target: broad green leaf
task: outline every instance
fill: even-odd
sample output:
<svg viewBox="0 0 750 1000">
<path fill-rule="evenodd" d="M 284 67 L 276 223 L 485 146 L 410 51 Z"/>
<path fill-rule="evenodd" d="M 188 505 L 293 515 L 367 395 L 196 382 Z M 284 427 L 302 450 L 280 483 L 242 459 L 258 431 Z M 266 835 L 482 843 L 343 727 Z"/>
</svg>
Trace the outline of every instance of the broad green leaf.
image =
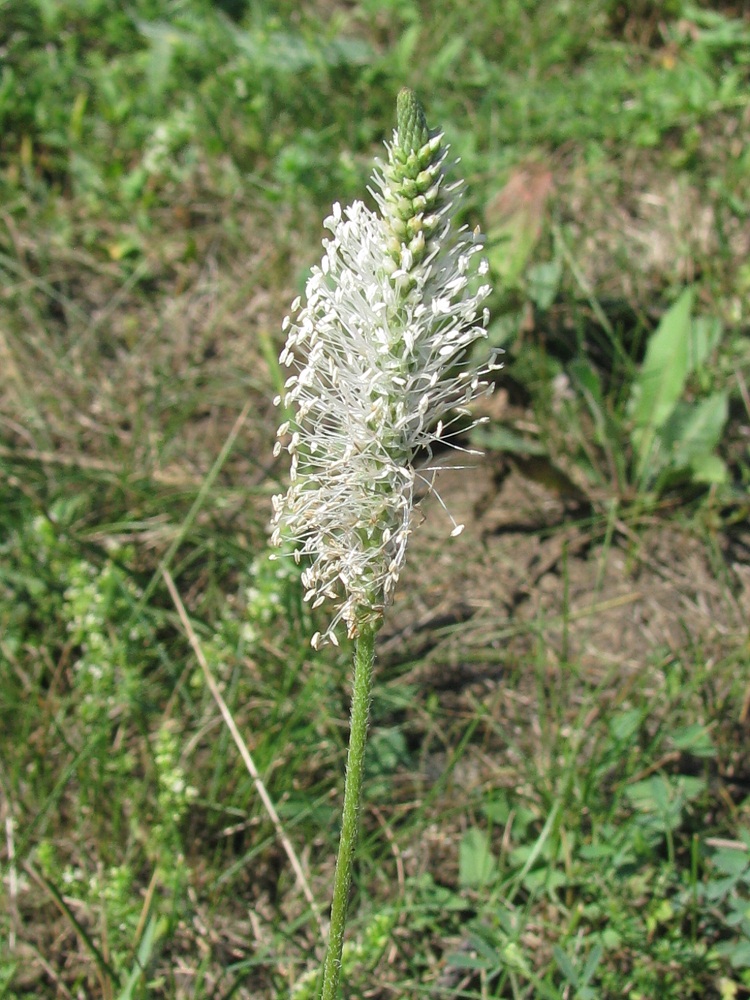
<svg viewBox="0 0 750 1000">
<path fill-rule="evenodd" d="M 726 875 L 733 876 L 735 880 L 746 874 L 750 865 L 750 857 L 746 851 L 726 848 L 722 848 L 717 851 L 710 857 L 717 870 Z"/>
<path fill-rule="evenodd" d="M 691 312 L 694 294 L 692 288 L 687 288 L 665 315 L 649 340 L 644 360 L 633 387 L 630 403 L 630 414 L 636 428 L 659 428 L 664 424 L 682 394 L 691 366 L 690 331 L 691 327 Z"/>
<path fill-rule="evenodd" d="M 694 723 L 679 728 L 671 734 L 671 740 L 677 749 L 690 753 L 695 756 L 708 758 L 716 756 L 716 752 L 710 735 L 705 726 L 700 723 Z"/>
<path fill-rule="evenodd" d="M 459 849 L 459 882 L 463 888 L 480 888 L 492 880 L 495 874 L 497 865 L 486 834 L 476 828 L 471 828 L 466 832 L 461 841 Z"/>
<path fill-rule="evenodd" d="M 552 305 L 559 290 L 560 281 L 562 276 L 562 264 L 558 259 L 549 262 L 536 265 L 528 270 L 526 277 L 526 287 L 527 293 L 539 310 L 545 311 Z"/>
<path fill-rule="evenodd" d="M 634 383 L 629 403 L 629 412 L 633 422 L 632 439 L 636 452 L 636 475 L 638 480 L 644 480 L 648 471 L 653 479 L 658 461 L 656 434 L 669 418 L 682 394 L 691 368 L 691 313 L 694 295 L 692 288 L 687 288 L 667 312 L 649 341 L 641 369 Z"/>
<path fill-rule="evenodd" d="M 706 782 L 703 778 L 687 775 L 679 775 L 672 778 L 672 783 L 676 790 L 676 794 L 680 796 L 686 801 L 693 801 L 699 797 L 706 789 Z"/>
<path fill-rule="evenodd" d="M 609 723 L 609 730 L 616 741 L 631 741 L 640 728 L 644 718 L 644 713 L 642 709 L 630 709 L 612 718 Z"/>
<path fill-rule="evenodd" d="M 726 465 L 722 459 L 715 455 L 696 456 L 690 464 L 690 470 L 693 481 L 706 485 L 721 485 L 728 481 L 729 473 Z"/>
<path fill-rule="evenodd" d="M 735 941 L 723 943 L 720 949 L 720 951 L 728 956 L 733 967 L 739 969 L 750 968 L 750 941 Z"/>
<path fill-rule="evenodd" d="M 684 403 L 677 406 L 660 435 L 664 449 L 670 457 L 670 464 L 677 470 L 688 468 L 694 459 L 711 454 L 721 440 L 728 415 L 728 398 L 726 392 L 718 392 L 695 403 Z"/>
<path fill-rule="evenodd" d="M 625 793 L 632 805 L 651 828 L 663 832 L 676 829 L 680 826 L 682 811 L 686 804 L 696 798 L 705 788 L 705 780 L 688 776 L 680 776 L 669 778 L 663 775 L 654 775 L 649 778 L 627 787 Z"/>
<path fill-rule="evenodd" d="M 722 338 L 724 330 L 720 318 L 711 316 L 700 316 L 694 318 L 691 325 L 690 350 L 690 370 L 695 371 L 704 363 L 711 353 L 719 344 Z"/>
</svg>

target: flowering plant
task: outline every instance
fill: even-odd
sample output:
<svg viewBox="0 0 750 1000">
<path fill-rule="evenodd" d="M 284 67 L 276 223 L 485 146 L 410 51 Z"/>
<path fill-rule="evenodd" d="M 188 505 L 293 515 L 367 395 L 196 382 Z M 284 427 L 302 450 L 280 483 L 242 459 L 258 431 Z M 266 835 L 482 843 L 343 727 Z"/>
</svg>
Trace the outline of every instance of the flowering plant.
<svg viewBox="0 0 750 1000">
<path fill-rule="evenodd" d="M 398 98 L 397 123 L 386 163 L 374 172 L 372 192 L 380 213 L 357 201 L 344 211 L 338 203 L 325 223 L 333 238 L 324 241 L 325 255 L 307 282 L 304 307 L 295 300 L 296 320 L 285 319 L 288 338 L 280 357 L 281 364 L 295 369 L 277 402 L 296 413 L 280 427 L 276 453 L 285 445 L 291 456 L 291 484 L 286 496 L 274 497 L 274 543 L 290 537 L 300 543 L 296 553 L 313 557 L 303 575 L 306 597 L 315 607 L 329 598 L 336 603 L 336 612 L 324 636 L 314 635 L 314 646 L 323 638 L 336 642 L 336 627 L 343 619 L 350 637 L 356 637 L 364 624 L 380 623 L 404 563 L 414 504 L 415 457 L 451 437 L 451 426 L 465 404 L 493 387 L 483 379 L 498 366 L 493 359 L 477 371 L 469 353 L 474 342 L 485 337 L 488 315 L 482 304 L 491 291 L 488 283 L 477 284 L 489 270 L 477 235 L 455 225 L 455 218 L 461 197 L 462 182 L 448 183 L 444 167 L 448 151 L 441 134 L 429 133 L 422 108 L 411 90 L 402 90 Z"/>
<path fill-rule="evenodd" d="M 302 576 L 307 598 L 315 608 L 330 598 L 336 609 L 325 633 L 312 636 L 313 646 L 325 639 L 337 644 L 336 628 L 343 620 L 350 638 L 356 639 L 351 723 L 341 831 L 332 900 L 330 938 L 324 966 L 321 1000 L 333 1000 L 337 996 L 353 856 L 358 833 L 360 801 L 374 658 L 374 640 L 404 563 L 414 507 L 415 459 L 439 441 L 452 442 L 454 422 L 473 398 L 493 390 L 487 376 L 500 367 L 493 354 L 482 367 L 474 364 L 472 347 L 487 334 L 488 313 L 483 304 L 490 292 L 479 235 L 455 224 L 463 183 L 449 182 L 444 168 L 448 151 L 441 133 L 429 132 L 422 107 L 412 91 L 404 88 L 397 98 L 397 123 L 386 161 L 374 171 L 372 192 L 378 212 L 358 201 L 344 210 L 337 203 L 325 224 L 333 236 L 324 242 L 325 254 L 307 282 L 304 305 L 295 300 L 296 318 L 283 321 L 288 337 L 279 362 L 293 370 L 278 401 L 292 415 L 279 427 L 276 455 L 285 446 L 291 456 L 291 482 L 287 495 L 274 497 L 273 543 L 296 542 L 295 558 L 310 558 Z"/>
</svg>

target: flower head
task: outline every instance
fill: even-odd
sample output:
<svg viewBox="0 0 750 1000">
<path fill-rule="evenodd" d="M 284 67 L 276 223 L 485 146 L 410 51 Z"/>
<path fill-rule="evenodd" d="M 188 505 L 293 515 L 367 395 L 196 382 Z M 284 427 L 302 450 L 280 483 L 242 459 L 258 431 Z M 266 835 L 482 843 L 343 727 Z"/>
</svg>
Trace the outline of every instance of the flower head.
<svg viewBox="0 0 750 1000">
<path fill-rule="evenodd" d="M 364 623 L 377 623 L 390 601 L 404 563 L 414 507 L 415 459 L 437 442 L 450 437 L 451 415 L 477 396 L 493 391 L 485 376 L 500 367 L 493 356 L 480 368 L 471 360 L 471 347 L 486 334 L 488 315 L 482 304 L 492 289 L 482 280 L 489 270 L 478 237 L 454 223 L 463 185 L 447 181 L 444 166 L 447 153 L 442 134 L 429 132 L 423 111 L 412 91 L 402 90 L 398 97 L 397 123 L 386 161 L 374 172 L 372 194 L 380 212 L 372 211 L 359 201 L 344 210 L 336 203 L 325 224 L 333 236 L 324 241 L 324 257 L 307 282 L 304 305 L 293 303 L 296 318 L 284 320 L 287 340 L 279 361 L 293 371 L 278 402 L 295 415 L 281 425 L 275 453 L 286 447 L 291 456 L 291 482 L 287 495 L 274 497 L 273 543 L 289 538 L 297 541 L 296 557 L 311 558 L 302 576 L 307 598 L 315 607 L 330 598 L 336 611 L 324 637 L 336 643 L 335 628 L 343 619 L 352 638 Z"/>
</svg>

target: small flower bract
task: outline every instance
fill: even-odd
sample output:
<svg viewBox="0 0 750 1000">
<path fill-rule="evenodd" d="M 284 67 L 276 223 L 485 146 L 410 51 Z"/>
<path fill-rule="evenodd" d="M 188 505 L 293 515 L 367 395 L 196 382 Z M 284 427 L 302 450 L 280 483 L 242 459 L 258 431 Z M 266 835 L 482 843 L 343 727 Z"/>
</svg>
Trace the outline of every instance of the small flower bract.
<svg viewBox="0 0 750 1000">
<path fill-rule="evenodd" d="M 344 210 L 336 203 L 325 224 L 333 236 L 324 241 L 324 257 L 308 279 L 304 299 L 292 304 L 296 317 L 283 322 L 288 337 L 279 362 L 293 371 L 278 402 L 293 415 L 279 427 L 276 454 L 285 446 L 291 456 L 291 484 L 286 495 L 274 497 L 273 543 L 296 542 L 295 556 L 310 558 L 303 574 L 306 597 L 315 607 L 330 598 L 336 609 L 325 635 L 312 637 L 315 646 L 324 638 L 336 643 L 336 627 L 343 619 L 350 637 L 381 619 L 404 564 L 414 508 L 415 460 L 437 442 L 451 438 L 451 424 L 469 401 L 493 390 L 487 376 L 500 367 L 493 353 L 483 366 L 473 363 L 473 344 L 486 336 L 488 314 L 483 304 L 491 290 L 478 236 L 454 223 L 463 184 L 448 181 L 444 167 L 447 153 L 442 134 L 429 132 L 422 108 L 411 90 L 400 91 L 396 126 L 386 162 L 374 172 L 372 193 L 378 213 L 358 201 Z"/>
</svg>

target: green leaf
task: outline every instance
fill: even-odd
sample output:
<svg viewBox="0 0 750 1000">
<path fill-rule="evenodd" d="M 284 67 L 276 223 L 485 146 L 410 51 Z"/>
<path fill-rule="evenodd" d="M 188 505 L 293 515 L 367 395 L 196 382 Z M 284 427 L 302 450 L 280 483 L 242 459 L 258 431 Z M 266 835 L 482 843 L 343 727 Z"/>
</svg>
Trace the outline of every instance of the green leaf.
<svg viewBox="0 0 750 1000">
<path fill-rule="evenodd" d="M 139 946 L 137 958 L 130 973 L 128 980 L 120 994 L 118 1000 L 131 1000 L 134 994 L 134 990 L 146 974 L 155 946 L 167 933 L 169 926 L 168 919 L 164 916 L 160 917 L 151 913 Z"/>
<path fill-rule="evenodd" d="M 664 833 L 679 828 L 682 818 L 682 811 L 686 805 L 705 790 L 705 780 L 684 775 L 668 778 L 663 775 L 654 775 L 625 789 L 625 794 L 640 815 L 646 826 Z"/>
<path fill-rule="evenodd" d="M 459 849 L 459 881 L 461 886 L 465 888 L 480 888 L 488 884 L 494 878 L 497 868 L 497 863 L 491 849 L 487 835 L 477 828 L 470 828 L 463 837 Z"/>
<path fill-rule="evenodd" d="M 642 479 L 652 463 L 657 431 L 662 428 L 672 413 L 683 392 L 687 378 L 691 370 L 692 355 L 690 343 L 691 315 L 694 293 L 692 288 L 687 288 L 668 311 L 649 341 L 642 366 L 633 386 L 629 403 L 629 412 L 633 422 L 632 439 L 636 452 L 636 473 L 638 480 Z"/>
<path fill-rule="evenodd" d="M 719 392 L 695 403 L 684 403 L 677 406 L 660 435 L 663 447 L 670 459 L 669 464 L 676 470 L 689 468 L 694 460 L 712 453 L 721 440 L 728 415 L 728 397 L 726 392 Z"/>
<path fill-rule="evenodd" d="M 558 967 L 565 978 L 566 982 L 574 987 L 578 985 L 579 979 L 578 975 L 569 957 L 563 949 L 559 946 L 554 946 L 553 950 L 553 954 Z"/>
<path fill-rule="evenodd" d="M 408 754 L 405 737 L 401 729 L 394 727 L 375 729 L 370 737 L 366 765 L 367 774 L 371 778 L 391 774 L 408 758 Z"/>
<path fill-rule="evenodd" d="M 487 427 L 479 427 L 473 435 L 473 442 L 486 450 L 528 456 L 543 456 L 547 454 L 547 450 L 544 444 L 536 440 L 526 438 L 507 428 L 497 425 Z"/>
<path fill-rule="evenodd" d="M 747 851 L 727 848 L 723 848 L 716 851 L 711 858 L 713 864 L 722 874 L 733 876 L 735 881 L 747 873 L 750 869 L 750 857 Z M 750 876 L 745 880 L 750 882 Z"/>
<path fill-rule="evenodd" d="M 598 940 L 593 947 L 587 959 L 581 978 L 582 984 L 588 984 L 592 979 L 601 960 L 603 952 L 603 944 Z"/>
<path fill-rule="evenodd" d="M 690 363 L 691 371 L 697 370 L 707 359 L 712 352 L 719 344 L 722 338 L 724 329 L 719 317 L 701 316 L 693 319 L 691 329 L 690 345 L 691 359 Z"/>
<path fill-rule="evenodd" d="M 690 466 L 692 478 L 696 483 L 708 485 L 714 484 L 719 485 L 727 483 L 729 476 L 726 464 L 717 455 L 702 455 L 693 459 Z"/>
<path fill-rule="evenodd" d="M 644 713 L 642 709 L 629 709 L 612 718 L 609 723 L 609 728 L 613 738 L 619 742 L 631 742 L 633 738 L 639 730 L 644 718 Z"/>
<path fill-rule="evenodd" d="M 536 265 L 528 270 L 526 277 L 527 281 L 526 292 L 539 310 L 545 311 L 552 305 L 558 292 L 562 275 L 562 264 L 558 259 L 549 262 Z"/>
<path fill-rule="evenodd" d="M 723 942 L 716 948 L 719 953 L 728 957 L 733 968 L 737 969 L 750 968 L 750 941 L 733 941 L 731 942 Z"/>
<path fill-rule="evenodd" d="M 708 758 L 716 756 L 716 752 L 709 733 L 705 727 L 699 723 L 695 723 L 677 729 L 671 736 L 671 741 L 677 749 L 690 753 L 695 756 Z"/>
<path fill-rule="evenodd" d="M 578 357 L 572 361 L 568 367 L 569 374 L 584 395 L 591 409 L 593 403 L 597 410 L 601 411 L 603 407 L 603 393 L 599 373 L 589 361 Z"/>
</svg>

